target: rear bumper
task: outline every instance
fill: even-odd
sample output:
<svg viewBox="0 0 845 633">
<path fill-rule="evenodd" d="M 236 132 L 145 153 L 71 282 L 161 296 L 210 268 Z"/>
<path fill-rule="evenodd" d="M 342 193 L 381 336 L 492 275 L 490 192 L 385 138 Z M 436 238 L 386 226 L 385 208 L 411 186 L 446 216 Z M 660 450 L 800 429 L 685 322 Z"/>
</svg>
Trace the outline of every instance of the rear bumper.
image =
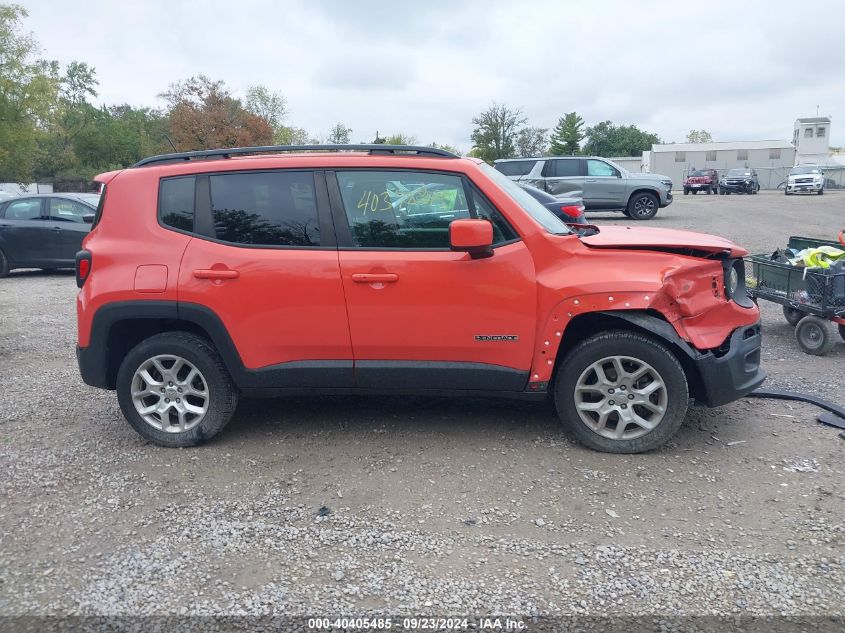
<svg viewBox="0 0 845 633">
<path fill-rule="evenodd" d="M 743 397 L 761 385 L 766 377 L 766 373 L 760 366 L 760 354 L 762 337 L 760 321 L 755 324 L 739 328 L 733 332 L 729 338 L 726 352 L 719 354 L 709 353 L 694 360 L 702 382 L 704 403 L 711 408 L 723 405 Z"/>
</svg>

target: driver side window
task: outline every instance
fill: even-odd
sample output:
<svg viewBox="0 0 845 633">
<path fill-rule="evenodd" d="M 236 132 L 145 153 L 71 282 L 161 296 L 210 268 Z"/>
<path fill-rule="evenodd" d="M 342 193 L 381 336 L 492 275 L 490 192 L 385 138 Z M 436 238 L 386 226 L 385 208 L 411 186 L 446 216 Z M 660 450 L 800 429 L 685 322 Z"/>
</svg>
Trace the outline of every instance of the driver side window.
<svg viewBox="0 0 845 633">
<path fill-rule="evenodd" d="M 494 227 L 494 243 L 515 239 L 516 234 L 499 213 L 476 192 L 472 195 L 476 208 L 471 212 L 463 180 L 460 176 L 439 173 L 398 171 L 355 171 L 337 172 L 337 179 L 343 205 L 355 246 L 363 248 L 385 248 L 450 250 L 449 224 L 454 220 L 476 217 L 490 220 Z"/>
<path fill-rule="evenodd" d="M 610 165 L 602 161 L 590 159 L 587 160 L 587 176 L 596 176 L 617 177 L 620 175 L 618 171 Z"/>
</svg>

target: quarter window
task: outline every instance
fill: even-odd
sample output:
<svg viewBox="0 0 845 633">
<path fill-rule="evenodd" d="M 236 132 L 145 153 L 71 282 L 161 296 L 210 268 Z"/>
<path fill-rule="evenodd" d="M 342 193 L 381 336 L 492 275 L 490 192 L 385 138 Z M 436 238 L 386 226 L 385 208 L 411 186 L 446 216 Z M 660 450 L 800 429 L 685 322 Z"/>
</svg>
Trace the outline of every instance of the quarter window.
<svg viewBox="0 0 845 633">
<path fill-rule="evenodd" d="M 319 246 L 320 235 L 313 174 L 309 172 L 278 171 L 270 172 L 220 174 L 210 176 L 211 205 L 215 234 L 218 239 L 232 243 L 267 246 Z"/>
<path fill-rule="evenodd" d="M 477 213 L 471 212 L 462 178 L 453 175 L 406 171 L 381 172 L 371 171 L 337 172 L 338 185 L 354 244 L 360 248 L 449 249 L 449 225 L 453 220 L 480 217 L 490 220 L 494 226 L 494 244 L 516 238 L 515 233 L 498 212 L 477 193 L 474 197 Z"/>
<path fill-rule="evenodd" d="M 41 199 L 29 199 L 10 202 L 6 208 L 4 219 L 11 220 L 36 220 L 40 218 L 41 208 Z"/>
<path fill-rule="evenodd" d="M 195 179 L 191 177 L 165 179 L 161 182 L 160 193 L 159 210 L 161 221 L 168 226 L 190 232 L 194 230 L 194 209 Z"/>
</svg>

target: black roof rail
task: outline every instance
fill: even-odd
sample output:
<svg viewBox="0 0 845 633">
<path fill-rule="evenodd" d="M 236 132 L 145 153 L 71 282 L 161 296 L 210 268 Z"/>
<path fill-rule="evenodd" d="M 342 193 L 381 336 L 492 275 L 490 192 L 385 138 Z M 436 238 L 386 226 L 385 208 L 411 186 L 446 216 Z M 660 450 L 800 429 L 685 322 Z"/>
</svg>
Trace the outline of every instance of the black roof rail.
<svg viewBox="0 0 845 633">
<path fill-rule="evenodd" d="M 234 155 L 275 153 L 276 152 L 338 151 L 366 151 L 372 154 L 412 155 L 448 158 L 458 158 L 460 157 L 448 151 L 432 147 L 406 145 L 362 144 L 325 145 L 316 144 L 312 145 L 285 145 L 263 146 L 205 150 L 166 154 L 149 157 L 135 163 L 132 167 L 140 167 L 154 164 L 171 163 L 194 160 L 214 158 L 229 158 Z"/>
</svg>

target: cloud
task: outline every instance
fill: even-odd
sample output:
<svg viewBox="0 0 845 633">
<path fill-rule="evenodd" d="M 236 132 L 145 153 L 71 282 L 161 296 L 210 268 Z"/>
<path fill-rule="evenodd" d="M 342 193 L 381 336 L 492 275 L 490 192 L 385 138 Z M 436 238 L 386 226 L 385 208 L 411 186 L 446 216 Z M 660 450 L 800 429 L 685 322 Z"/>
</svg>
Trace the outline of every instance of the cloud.
<svg viewBox="0 0 845 633">
<path fill-rule="evenodd" d="M 382 0 L 199 1 L 149 0 L 130 4 L 105 0 L 25 1 L 31 16 L 27 22 L 51 59 L 87 61 L 97 68 L 102 101 L 152 105 L 170 83 L 200 73 L 223 80 L 237 93 L 258 82 L 282 93 L 289 99 L 290 123 L 324 135 L 337 120 L 354 129 L 354 140 L 371 139 L 376 130 L 384 134 L 400 131 L 415 135 L 420 142 L 438 141 L 469 149 L 472 117 L 494 100 L 522 108 L 533 126 L 552 127 L 563 113 L 575 110 L 590 124 L 609 119 L 621 124 L 636 124 L 669 140 L 683 140 L 690 128 L 708 129 L 716 140 L 791 138 L 793 119 L 819 113 L 833 116 L 831 144 L 845 146 L 845 103 L 841 98 L 845 69 L 839 62 L 845 3 L 829 3 L 819 18 L 793 20 L 795 3 L 785 0 L 762 3 L 707 2 L 707 15 L 730 15 L 729 19 L 691 20 L 701 6 L 646 0 L 637 3 L 609 0 L 600 4 L 538 0 L 530 2 L 484 1 L 411 3 Z"/>
</svg>

